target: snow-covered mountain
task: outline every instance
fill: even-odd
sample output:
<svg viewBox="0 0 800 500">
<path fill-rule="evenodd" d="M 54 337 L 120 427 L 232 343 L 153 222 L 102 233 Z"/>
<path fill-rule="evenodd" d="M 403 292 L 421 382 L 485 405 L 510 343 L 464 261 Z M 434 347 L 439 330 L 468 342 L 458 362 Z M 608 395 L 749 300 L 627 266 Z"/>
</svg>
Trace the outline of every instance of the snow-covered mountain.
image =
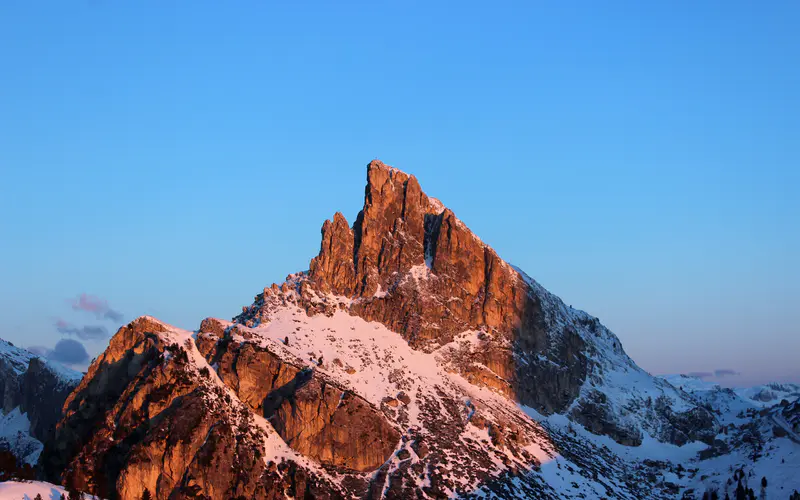
<svg viewBox="0 0 800 500">
<path fill-rule="evenodd" d="M 567 306 L 528 275 L 504 261 L 438 200 L 427 197 L 414 177 L 376 161 L 368 164 L 364 206 L 352 227 L 339 212 L 323 225 L 320 251 L 306 270 L 265 288 L 231 321 L 207 318 L 192 332 L 143 316 L 120 329 L 64 404 L 64 416 L 41 456 L 40 467 L 46 479 L 104 497 L 140 498 L 146 489 L 159 499 L 202 498 L 655 498 L 698 497 L 721 484 L 725 467 L 741 466 L 748 472 L 797 470 L 800 451 L 793 439 L 794 407 L 773 408 L 763 413 L 733 392 L 692 391 L 646 373 L 627 356 L 618 338 L 593 316 Z M 800 488 L 787 473 L 771 474 L 771 488 Z M 783 436 L 768 424 L 786 425 Z"/>
<path fill-rule="evenodd" d="M 769 384 L 753 388 L 739 389 L 724 388 L 717 384 L 686 375 L 674 375 L 665 377 L 671 383 L 692 395 L 713 411 L 721 426 L 712 446 L 700 452 L 697 463 L 702 466 L 703 475 L 690 484 L 699 491 L 710 491 L 717 490 L 723 499 L 726 492 L 733 496 L 739 481 L 734 474 L 742 478 L 745 488 L 753 488 L 757 495 L 762 494 L 761 479 L 766 477 L 767 487 L 762 489 L 767 498 L 786 498 L 800 486 L 800 402 L 797 395 L 791 395 L 793 384 Z M 783 398 L 772 404 L 751 396 L 761 393 L 766 387 L 789 398 Z"/>
<path fill-rule="evenodd" d="M 26 350 L 0 339 L 0 397 L 2 404 L 0 411 L 0 450 L 9 450 L 22 462 L 32 465 L 36 463 L 43 446 L 42 442 L 48 439 L 61 415 L 61 407 L 68 394 L 78 383 L 82 375 L 59 364 L 33 354 Z"/>
<path fill-rule="evenodd" d="M 800 398 L 800 385 L 791 383 L 778 383 L 774 382 L 763 385 L 746 388 L 736 389 L 736 391 L 741 397 L 761 406 L 770 406 L 779 403 L 783 400 L 791 401 Z"/>
</svg>

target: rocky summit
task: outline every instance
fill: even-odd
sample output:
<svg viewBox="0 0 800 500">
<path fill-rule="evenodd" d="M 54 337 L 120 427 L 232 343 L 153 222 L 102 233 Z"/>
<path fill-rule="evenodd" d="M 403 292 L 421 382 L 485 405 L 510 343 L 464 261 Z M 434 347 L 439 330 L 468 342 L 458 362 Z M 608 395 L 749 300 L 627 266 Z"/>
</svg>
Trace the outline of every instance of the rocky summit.
<svg viewBox="0 0 800 500">
<path fill-rule="evenodd" d="M 143 316 L 120 329 L 67 398 L 37 462 L 41 479 L 104 498 L 210 499 L 337 498 L 693 498 L 730 489 L 730 476 L 751 477 L 763 467 L 800 467 L 795 402 L 766 409 L 723 389 L 676 385 L 643 371 L 626 354 L 618 338 L 591 315 L 568 306 L 519 269 L 506 262 L 439 201 L 426 195 L 415 177 L 375 160 L 368 165 L 363 207 L 351 226 L 340 212 L 322 225 L 320 251 L 305 271 L 289 275 L 283 283 L 268 286 L 231 321 L 207 317 L 191 332 Z M 770 487 L 788 489 L 799 480 L 786 475 Z"/>
</svg>

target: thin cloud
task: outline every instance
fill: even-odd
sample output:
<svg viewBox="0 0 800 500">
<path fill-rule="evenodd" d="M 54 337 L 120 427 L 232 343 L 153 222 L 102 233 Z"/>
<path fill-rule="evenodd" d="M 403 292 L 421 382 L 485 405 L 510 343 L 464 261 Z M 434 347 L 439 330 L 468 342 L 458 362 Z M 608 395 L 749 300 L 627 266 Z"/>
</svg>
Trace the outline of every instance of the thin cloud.
<svg viewBox="0 0 800 500">
<path fill-rule="evenodd" d="M 700 371 L 690 372 L 686 374 L 687 376 L 694 377 L 702 379 L 713 378 L 722 378 L 728 376 L 734 376 L 742 374 L 737 371 L 730 369 L 717 369 L 712 372 L 704 371 Z"/>
<path fill-rule="evenodd" d="M 55 326 L 57 330 L 64 335 L 69 335 L 77 337 L 83 340 L 103 340 L 109 337 L 109 331 L 103 326 L 94 326 L 90 325 L 79 327 L 74 326 L 61 319 L 58 319 Z"/>
<path fill-rule="evenodd" d="M 122 321 L 124 315 L 120 312 L 110 307 L 107 301 L 98 297 L 83 293 L 71 302 L 72 309 L 78 311 L 83 311 L 93 314 L 99 319 L 107 319 L 116 322 Z"/>
</svg>

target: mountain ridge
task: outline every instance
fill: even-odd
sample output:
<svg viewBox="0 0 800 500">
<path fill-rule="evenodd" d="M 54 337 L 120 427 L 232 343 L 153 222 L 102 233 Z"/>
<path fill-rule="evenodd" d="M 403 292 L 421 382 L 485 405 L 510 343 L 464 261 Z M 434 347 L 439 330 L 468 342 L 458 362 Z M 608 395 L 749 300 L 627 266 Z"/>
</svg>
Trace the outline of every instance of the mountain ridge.
<svg viewBox="0 0 800 500">
<path fill-rule="evenodd" d="M 146 487 L 156 498 L 426 498 L 567 498 L 572 497 L 673 498 L 695 478 L 699 467 L 685 480 L 683 466 L 700 452 L 722 457 L 732 447 L 719 438 L 725 415 L 713 413 L 705 396 L 683 391 L 639 368 L 626 354 L 618 338 L 591 315 L 568 306 L 520 270 L 505 262 L 446 207 L 423 192 L 416 178 L 376 160 L 368 164 L 364 206 L 351 227 L 339 211 L 322 225 L 320 250 L 306 271 L 289 275 L 284 282 L 266 287 L 231 321 L 206 318 L 194 332 L 178 329 L 151 317 L 140 317 L 120 329 L 64 403 L 64 414 L 40 459 L 45 479 L 110 498 L 139 498 Z M 794 406 L 781 418 L 794 425 Z"/>
</svg>

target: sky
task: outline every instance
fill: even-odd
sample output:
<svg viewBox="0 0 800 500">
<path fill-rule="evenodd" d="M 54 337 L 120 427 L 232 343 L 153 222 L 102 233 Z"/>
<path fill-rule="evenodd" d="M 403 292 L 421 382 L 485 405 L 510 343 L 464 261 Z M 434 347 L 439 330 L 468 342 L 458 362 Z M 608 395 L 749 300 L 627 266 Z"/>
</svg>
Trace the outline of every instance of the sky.
<svg viewBox="0 0 800 500">
<path fill-rule="evenodd" d="M 0 6 L 0 337 L 72 362 L 100 353 L 118 326 L 145 313 L 191 330 L 206 316 L 231 318 L 264 287 L 304 268 L 319 249 L 321 222 L 341 210 L 351 223 L 362 206 L 366 164 L 374 157 L 417 176 L 427 194 L 439 198 L 495 250 L 573 306 L 591 312 L 616 333 L 633 359 L 653 374 L 705 372 L 733 385 L 800 379 L 800 139 L 800 4 L 792 1 L 622 2 L 423 2 L 11 1 Z"/>
</svg>

